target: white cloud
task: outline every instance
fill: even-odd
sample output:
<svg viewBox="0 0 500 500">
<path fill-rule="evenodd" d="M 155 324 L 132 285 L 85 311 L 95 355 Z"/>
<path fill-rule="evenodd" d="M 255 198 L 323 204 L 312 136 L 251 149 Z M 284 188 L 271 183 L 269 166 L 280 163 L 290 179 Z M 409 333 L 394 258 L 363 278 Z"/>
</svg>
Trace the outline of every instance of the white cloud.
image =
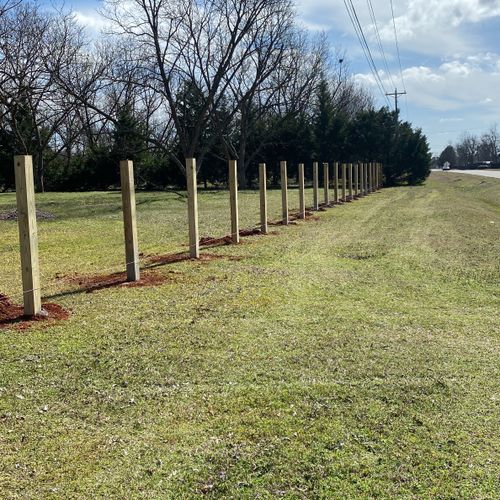
<svg viewBox="0 0 500 500">
<path fill-rule="evenodd" d="M 463 60 L 455 60 L 446 62 L 435 68 L 427 66 L 415 66 L 405 69 L 403 73 L 408 93 L 407 99 L 415 106 L 439 112 L 452 112 L 461 111 L 469 114 L 478 112 L 477 107 L 478 103 L 488 107 L 480 112 L 500 116 L 500 100 L 491 98 L 491 90 L 500 87 L 500 74 L 494 73 L 479 64 L 473 66 L 470 62 Z M 357 80 L 372 87 L 376 92 L 376 85 L 373 76 L 369 73 L 356 75 Z M 390 88 L 390 81 L 381 74 L 382 80 L 386 88 Z M 442 122 L 446 120 L 455 121 L 454 117 L 449 118 L 445 117 L 438 120 Z M 500 60 L 500 56 L 492 54 L 492 59 L 495 57 Z"/>
<path fill-rule="evenodd" d="M 86 28 L 95 31 L 99 31 L 109 26 L 109 21 L 106 19 L 96 11 L 85 13 L 81 11 L 75 11 L 74 15 L 77 22 Z"/>
</svg>

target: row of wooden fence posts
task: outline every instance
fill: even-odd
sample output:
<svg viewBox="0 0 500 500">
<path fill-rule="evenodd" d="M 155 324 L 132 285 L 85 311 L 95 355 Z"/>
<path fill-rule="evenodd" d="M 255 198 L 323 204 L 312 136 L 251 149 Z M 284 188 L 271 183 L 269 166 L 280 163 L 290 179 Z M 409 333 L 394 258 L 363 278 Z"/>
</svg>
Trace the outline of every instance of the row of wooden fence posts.
<svg viewBox="0 0 500 500">
<path fill-rule="evenodd" d="M 16 192 L 21 258 L 24 311 L 26 316 L 34 316 L 42 313 L 38 249 L 38 242 L 32 156 L 16 156 L 14 159 Z M 140 280 L 139 250 L 136 215 L 136 206 L 133 162 L 129 160 L 120 161 L 120 173 L 125 246 L 125 257 L 127 281 L 136 281 Z M 334 162 L 334 204 L 352 200 L 356 197 L 366 195 L 381 187 L 382 179 L 381 164 L 372 163 L 342 164 L 342 197 L 339 199 L 339 164 Z M 188 204 L 189 254 L 191 258 L 199 258 L 199 242 L 196 159 L 189 157 L 186 161 L 186 169 Z M 238 244 L 240 240 L 238 205 L 237 160 L 229 160 L 229 181 L 231 224 L 231 241 Z M 267 184 L 266 163 L 260 163 L 259 169 L 260 213 L 260 229 L 262 234 L 268 234 L 267 195 Z M 282 200 L 282 225 L 289 225 L 287 161 L 281 161 L 280 165 Z M 298 165 L 299 195 L 299 219 L 305 219 L 306 213 L 304 163 Z M 318 162 L 313 162 L 313 210 L 319 210 L 319 195 Z M 329 164 L 323 162 L 324 198 L 324 206 L 331 206 L 330 191 Z M 347 198 L 347 171 L 349 182 L 348 186 L 349 194 Z"/>
</svg>

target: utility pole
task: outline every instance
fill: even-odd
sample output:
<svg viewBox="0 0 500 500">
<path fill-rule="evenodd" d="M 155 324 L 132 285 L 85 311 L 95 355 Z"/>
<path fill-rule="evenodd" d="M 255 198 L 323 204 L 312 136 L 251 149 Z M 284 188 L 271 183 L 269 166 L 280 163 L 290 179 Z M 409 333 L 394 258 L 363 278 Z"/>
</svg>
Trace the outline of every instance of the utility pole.
<svg viewBox="0 0 500 500">
<path fill-rule="evenodd" d="M 395 105 L 396 117 L 398 114 L 398 110 L 399 112 L 398 105 L 398 96 L 403 95 L 404 95 L 407 93 L 406 91 L 400 92 L 397 91 L 397 87 L 394 92 L 395 93 L 386 93 L 386 96 L 393 96 L 395 100 Z"/>
</svg>

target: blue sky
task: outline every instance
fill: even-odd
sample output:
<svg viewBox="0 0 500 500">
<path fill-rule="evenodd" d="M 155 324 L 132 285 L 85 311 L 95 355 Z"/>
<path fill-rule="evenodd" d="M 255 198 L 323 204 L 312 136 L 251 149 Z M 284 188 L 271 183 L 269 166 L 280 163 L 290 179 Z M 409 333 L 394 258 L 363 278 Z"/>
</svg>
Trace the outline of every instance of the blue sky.
<svg viewBox="0 0 500 500">
<path fill-rule="evenodd" d="M 447 144 L 456 142 L 462 132 L 467 131 L 480 135 L 496 122 L 500 127 L 500 0 L 394 0 L 394 9 L 400 48 L 403 79 L 408 95 L 400 100 L 402 118 L 423 129 L 428 138 L 433 152 L 438 154 Z M 372 89 L 378 105 L 387 103 L 376 85 L 348 17 L 343 0 L 296 0 L 301 22 L 312 31 L 326 31 L 333 46 L 345 52 L 350 68 L 356 79 Z M 389 0 L 371 0 L 392 79 L 399 90 L 403 88 L 397 55 Z M 388 92 L 393 92 L 393 86 L 377 47 L 375 35 L 366 0 L 354 0 L 353 2 L 366 35 L 383 84 Z M 76 9 L 80 21 L 91 29 L 98 29 L 101 23 L 96 9 L 104 2 L 97 0 L 70 0 L 65 4 Z"/>
</svg>

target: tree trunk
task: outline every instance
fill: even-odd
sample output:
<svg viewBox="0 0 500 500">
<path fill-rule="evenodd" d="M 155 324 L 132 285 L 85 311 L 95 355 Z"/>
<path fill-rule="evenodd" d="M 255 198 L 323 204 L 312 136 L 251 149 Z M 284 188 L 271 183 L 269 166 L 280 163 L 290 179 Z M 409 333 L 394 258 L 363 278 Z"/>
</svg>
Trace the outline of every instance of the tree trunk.
<svg viewBox="0 0 500 500">
<path fill-rule="evenodd" d="M 45 191 L 44 184 L 44 166 L 43 151 L 39 151 L 38 153 L 36 174 L 37 174 L 38 191 L 42 193 L 46 192 Z"/>
</svg>

